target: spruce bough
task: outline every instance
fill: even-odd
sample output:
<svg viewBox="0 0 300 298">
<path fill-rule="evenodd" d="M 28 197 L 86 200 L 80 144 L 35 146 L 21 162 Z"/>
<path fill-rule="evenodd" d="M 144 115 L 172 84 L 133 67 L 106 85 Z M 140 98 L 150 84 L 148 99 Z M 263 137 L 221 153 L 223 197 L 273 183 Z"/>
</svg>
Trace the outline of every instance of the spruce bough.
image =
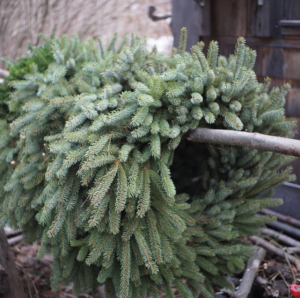
<svg viewBox="0 0 300 298">
<path fill-rule="evenodd" d="M 56 290 L 60 282 L 74 282 L 74 292 L 90 292 L 100 284 L 105 284 L 107 297 L 146 297 L 150 295 L 157 297 L 163 292 L 169 298 L 175 297 L 171 285 L 177 288 L 182 297 L 195 297 L 199 291 L 206 297 L 214 297 L 214 287 L 230 287 L 225 275 L 241 270 L 252 251 L 250 246 L 240 238 L 259 233 L 259 228 L 273 218 L 256 214 L 263 208 L 280 204 L 282 200 L 272 198 L 272 187 L 294 179 L 290 167 L 277 171 L 294 158 L 274 153 L 222 145 L 197 144 L 186 141 L 183 135 L 198 127 L 244 130 L 272 135 L 291 137 L 294 121 L 285 119 L 283 108 L 289 85 L 268 91 L 270 82 L 267 78 L 264 84 L 258 83 L 253 69 L 256 53 L 247 47 L 243 38 L 238 39 L 235 53 L 228 58 L 218 55 L 218 42 L 210 42 L 207 57 L 203 53 L 203 42 L 193 46 L 190 54 L 185 50 L 186 32 L 183 28 L 179 48 L 173 52 L 171 57 L 164 57 L 154 49 L 148 53 L 143 39 L 133 36 L 128 46 L 125 41 L 116 49 L 116 35 L 106 48 L 99 42 L 100 51 L 92 39 L 82 42 L 76 37 L 53 38 L 42 47 L 31 48 L 33 62 L 20 80 L 13 80 L 7 90 L 9 114 L 1 120 L 1 205 L 0 224 L 22 228 L 26 242 L 40 241 L 39 258 L 50 248 L 54 258 L 51 286 Z"/>
</svg>

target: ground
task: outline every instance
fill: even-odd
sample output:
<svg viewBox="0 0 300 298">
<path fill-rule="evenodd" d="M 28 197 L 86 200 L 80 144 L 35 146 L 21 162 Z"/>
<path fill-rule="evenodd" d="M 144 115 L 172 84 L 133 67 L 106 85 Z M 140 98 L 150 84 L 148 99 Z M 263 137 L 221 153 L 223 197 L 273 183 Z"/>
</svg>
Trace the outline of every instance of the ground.
<svg viewBox="0 0 300 298">
<path fill-rule="evenodd" d="M 65 287 L 60 287 L 60 291 L 53 292 L 50 287 L 50 279 L 52 259 L 51 254 L 46 254 L 42 260 L 37 259 L 37 252 L 39 248 L 38 244 L 27 245 L 19 243 L 11 247 L 14 254 L 16 265 L 22 278 L 23 285 L 27 293 L 29 298 L 76 298 L 72 291 L 72 285 Z M 294 277 L 298 281 L 300 274 L 297 274 L 297 270 L 284 259 L 276 256 L 268 252 L 260 267 L 259 272 L 259 276 L 254 283 L 249 298 L 276 297 L 289 297 L 288 285 L 293 283 Z M 91 295 L 88 294 L 80 295 L 79 298 L 104 298 L 104 294 L 103 287 L 99 287 L 98 293 Z M 241 272 L 231 277 L 231 281 L 237 286 L 243 276 L 243 272 Z M 174 288 L 174 292 L 177 298 L 181 297 Z M 223 294 L 217 297 L 230 297 Z M 163 293 L 160 298 L 164 298 Z"/>
</svg>

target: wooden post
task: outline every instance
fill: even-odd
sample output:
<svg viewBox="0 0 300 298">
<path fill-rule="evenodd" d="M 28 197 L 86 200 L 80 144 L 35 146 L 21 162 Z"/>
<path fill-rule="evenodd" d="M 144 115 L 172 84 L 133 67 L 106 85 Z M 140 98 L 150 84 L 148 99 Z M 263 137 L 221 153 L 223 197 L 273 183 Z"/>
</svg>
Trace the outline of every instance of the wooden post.
<svg viewBox="0 0 300 298">
<path fill-rule="evenodd" d="M 20 277 L 14 262 L 13 255 L 10 249 L 4 230 L 0 228 L 0 296 L 4 298 L 26 298 L 27 296 L 23 288 Z"/>
</svg>

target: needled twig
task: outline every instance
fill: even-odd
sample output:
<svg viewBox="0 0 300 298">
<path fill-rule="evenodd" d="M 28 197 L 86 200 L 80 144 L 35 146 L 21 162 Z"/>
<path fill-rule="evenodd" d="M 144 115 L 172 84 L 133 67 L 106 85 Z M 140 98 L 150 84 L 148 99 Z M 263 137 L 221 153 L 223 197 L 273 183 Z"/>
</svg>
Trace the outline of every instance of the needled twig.
<svg viewBox="0 0 300 298">
<path fill-rule="evenodd" d="M 288 254 L 283 250 L 279 248 L 276 247 L 270 243 L 263 239 L 257 236 L 252 236 L 248 238 L 254 243 L 279 256 L 284 258 L 287 257 L 291 263 L 293 263 L 296 267 L 297 271 L 299 271 L 300 273 L 300 261 L 296 258 Z"/>
<path fill-rule="evenodd" d="M 228 145 L 246 147 L 253 149 L 278 153 L 299 157 L 300 157 L 300 141 L 298 140 L 290 139 L 282 137 L 271 136 L 258 133 L 243 132 L 239 131 L 231 130 L 209 129 L 205 128 L 198 128 L 191 132 L 187 139 L 193 142 L 207 143 Z"/>
</svg>

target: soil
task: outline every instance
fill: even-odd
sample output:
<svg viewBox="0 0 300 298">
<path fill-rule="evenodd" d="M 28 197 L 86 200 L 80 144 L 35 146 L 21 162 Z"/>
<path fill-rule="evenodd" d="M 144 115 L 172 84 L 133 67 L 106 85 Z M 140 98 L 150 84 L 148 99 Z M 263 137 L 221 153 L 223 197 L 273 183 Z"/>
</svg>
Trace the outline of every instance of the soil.
<svg viewBox="0 0 300 298">
<path fill-rule="evenodd" d="M 19 243 L 11 247 L 15 257 L 16 264 L 21 276 L 23 285 L 29 298 L 73 298 L 78 297 L 73 294 L 72 285 L 65 287 L 61 286 L 58 292 L 51 291 L 50 284 L 51 266 L 53 260 L 51 254 L 46 254 L 41 261 L 37 257 L 37 252 L 40 246 L 36 243 L 29 245 Z M 259 274 L 254 283 L 250 294 L 248 298 L 259 298 L 278 297 L 285 298 L 289 297 L 289 285 L 300 281 L 300 274 L 293 265 L 288 264 L 286 260 L 271 254 L 267 253 L 266 257 L 260 267 Z M 104 298 L 104 291 L 103 287 L 99 287 L 98 292 L 92 295 L 86 294 L 78 296 L 80 298 Z M 237 287 L 243 275 L 243 272 L 230 277 L 230 279 Z M 229 295 L 219 290 L 215 297 L 221 298 L 230 297 Z M 174 288 L 174 293 L 177 298 L 181 297 Z M 162 294 L 160 298 L 165 298 Z"/>
</svg>

